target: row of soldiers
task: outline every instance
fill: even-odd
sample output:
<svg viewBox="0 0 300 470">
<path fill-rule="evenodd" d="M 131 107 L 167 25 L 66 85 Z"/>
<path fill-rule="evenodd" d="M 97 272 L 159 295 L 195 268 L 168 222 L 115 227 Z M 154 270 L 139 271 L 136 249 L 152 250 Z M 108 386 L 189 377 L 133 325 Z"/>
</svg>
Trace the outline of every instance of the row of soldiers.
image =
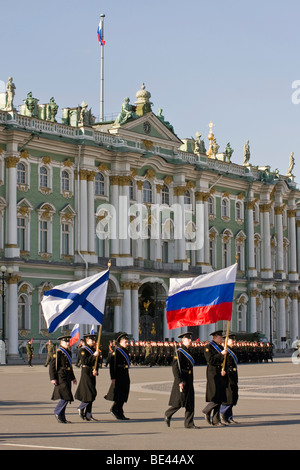
<svg viewBox="0 0 300 470">
<path fill-rule="evenodd" d="M 128 354 L 132 365 L 163 366 L 167 366 L 171 365 L 176 349 L 182 345 L 174 341 L 129 341 Z M 272 361 L 273 355 L 273 349 L 270 343 L 249 341 L 234 341 L 232 348 L 240 363 L 258 363 Z M 208 342 L 209 341 L 202 342 L 198 340 L 192 342 L 190 352 L 195 361 L 195 365 L 205 365 L 206 361 L 204 355 L 204 349 Z M 110 354 L 109 353 L 107 361 L 109 363 Z M 114 345 L 111 342 L 110 348 Z"/>
</svg>

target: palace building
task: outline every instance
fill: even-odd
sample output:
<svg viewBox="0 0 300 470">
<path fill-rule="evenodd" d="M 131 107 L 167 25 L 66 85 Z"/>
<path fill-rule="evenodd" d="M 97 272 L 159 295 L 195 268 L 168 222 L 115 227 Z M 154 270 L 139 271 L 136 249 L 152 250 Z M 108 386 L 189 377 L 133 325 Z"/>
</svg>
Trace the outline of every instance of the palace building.
<svg viewBox="0 0 300 470">
<path fill-rule="evenodd" d="M 223 268 L 238 262 L 238 272 L 234 296 L 231 329 L 237 332 L 260 332 L 280 348 L 290 346 L 299 335 L 300 209 L 300 194 L 293 177 L 294 157 L 290 156 L 286 176 L 265 166 L 252 166 L 249 141 L 239 152 L 240 164 L 233 161 L 233 150 L 228 143 L 224 151 L 219 148 L 213 124 L 208 122 L 208 136 L 197 135 L 193 138 L 180 138 L 160 110 L 154 113 L 149 91 L 142 85 L 133 104 L 126 98 L 115 120 L 97 123 L 86 103 L 61 110 L 61 123 L 57 121 L 58 106 L 53 98 L 44 105 L 30 93 L 17 110 L 13 101 L 15 88 L 10 76 L 6 92 L 0 93 L 0 247 L 2 271 L 2 304 L 0 308 L 0 327 L 5 340 L 8 360 L 19 357 L 20 346 L 32 337 L 36 353 L 42 353 L 46 342 L 59 336 L 62 329 L 49 335 L 41 309 L 42 292 L 63 283 L 80 279 L 106 269 L 109 259 L 111 264 L 103 333 L 126 331 L 136 340 L 158 340 L 175 338 L 185 329 L 167 330 L 165 307 L 170 277 L 192 277 Z M 216 325 L 193 327 L 195 339 L 205 340 Z M 87 324 L 83 329 L 82 334 L 90 330 Z"/>
</svg>

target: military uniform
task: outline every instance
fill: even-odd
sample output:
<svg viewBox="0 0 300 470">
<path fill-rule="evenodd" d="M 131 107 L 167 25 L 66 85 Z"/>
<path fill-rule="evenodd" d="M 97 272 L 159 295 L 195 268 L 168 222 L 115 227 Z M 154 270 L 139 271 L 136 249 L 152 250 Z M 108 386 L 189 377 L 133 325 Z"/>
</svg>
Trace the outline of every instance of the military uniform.
<svg viewBox="0 0 300 470">
<path fill-rule="evenodd" d="M 238 360 L 231 347 L 227 346 L 228 353 L 226 356 L 225 368 L 226 376 L 225 374 L 226 388 L 226 400 L 221 404 L 220 412 L 222 419 L 225 423 L 235 423 L 233 416 L 233 412 L 232 408 L 237 404 L 238 400 Z M 234 336 L 232 333 L 230 336 L 230 338 Z"/>
<path fill-rule="evenodd" d="M 130 379 L 129 374 L 130 360 L 127 349 L 126 347 L 122 346 L 127 339 L 127 334 L 122 334 L 117 339 L 118 347 L 117 345 L 110 361 L 110 375 L 112 382 L 108 391 L 104 398 L 114 402 L 110 412 L 118 419 L 122 420 L 129 419 L 124 416 L 123 406 L 128 399 L 130 388 Z"/>
<path fill-rule="evenodd" d="M 27 342 L 26 347 L 26 351 L 28 360 L 28 364 L 31 368 L 32 366 L 32 361 L 34 350 L 33 345 L 32 347 L 32 342 L 31 340 Z"/>
<path fill-rule="evenodd" d="M 171 417 L 182 407 L 186 408 L 185 409 L 184 428 L 197 428 L 194 424 L 194 396 L 193 373 L 194 360 L 186 346 L 183 345 L 177 349 L 177 354 L 173 359 L 172 369 L 174 377 L 174 379 L 169 402 L 170 408 L 167 409 L 165 413 L 165 422 L 169 428 Z M 187 333 L 177 336 L 180 338 L 191 338 L 192 333 Z"/>
<path fill-rule="evenodd" d="M 76 379 L 73 371 L 72 362 L 72 355 L 71 350 L 67 347 L 60 346 L 54 354 L 49 366 L 49 371 L 50 379 L 55 386 L 52 395 L 52 400 L 59 400 L 59 401 L 54 411 L 55 416 L 60 423 L 67 423 L 65 414 L 67 403 L 74 401 L 71 389 L 72 380 L 76 384 Z M 63 342 L 69 342 L 70 336 L 66 336 L 58 338 Z"/>
<path fill-rule="evenodd" d="M 219 411 L 222 402 L 226 401 L 226 393 L 225 391 L 226 383 L 224 378 L 221 374 L 222 365 L 224 360 L 224 355 L 222 354 L 223 346 L 217 343 L 214 340 L 210 342 L 205 346 L 204 354 L 207 364 L 206 376 L 207 380 L 206 389 L 206 401 L 208 402 L 207 406 L 203 409 L 207 422 L 210 424 L 216 425 L 221 424 Z M 217 331 L 211 334 L 213 338 L 217 336 L 222 336 L 222 331 Z M 211 413 L 213 413 L 212 419 L 211 417 Z"/>
<path fill-rule="evenodd" d="M 96 386 L 96 376 L 98 373 L 99 363 L 96 356 L 94 354 L 97 349 L 93 346 L 85 344 L 79 351 L 79 353 L 81 360 L 81 374 L 80 381 L 75 394 L 75 398 L 81 402 L 78 408 L 80 417 L 88 421 L 96 419 L 92 415 L 92 403 L 95 401 L 97 393 Z M 89 339 L 96 340 L 95 335 L 85 335 L 85 342 L 87 343 Z"/>
</svg>

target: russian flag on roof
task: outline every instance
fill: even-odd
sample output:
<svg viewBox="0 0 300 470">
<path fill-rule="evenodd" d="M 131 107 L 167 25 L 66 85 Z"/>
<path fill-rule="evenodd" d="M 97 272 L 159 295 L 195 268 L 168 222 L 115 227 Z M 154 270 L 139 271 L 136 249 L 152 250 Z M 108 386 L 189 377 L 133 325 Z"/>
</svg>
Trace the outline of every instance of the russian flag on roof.
<svg viewBox="0 0 300 470">
<path fill-rule="evenodd" d="M 103 25 L 103 21 L 101 18 L 98 26 L 97 33 L 98 40 L 101 46 L 105 45 L 104 36 Z"/>
<path fill-rule="evenodd" d="M 236 279 L 237 263 L 230 267 L 193 278 L 170 278 L 170 284 L 169 295 L 166 302 L 167 307 L 166 309 L 168 329 L 173 329 L 186 326 L 192 326 L 215 323 L 221 320 L 225 320 L 230 321 L 232 314 L 232 304 Z"/>
<path fill-rule="evenodd" d="M 80 337 L 79 323 L 75 324 L 71 332 L 70 345 L 71 346 L 72 346 L 77 342 L 79 341 Z"/>
</svg>

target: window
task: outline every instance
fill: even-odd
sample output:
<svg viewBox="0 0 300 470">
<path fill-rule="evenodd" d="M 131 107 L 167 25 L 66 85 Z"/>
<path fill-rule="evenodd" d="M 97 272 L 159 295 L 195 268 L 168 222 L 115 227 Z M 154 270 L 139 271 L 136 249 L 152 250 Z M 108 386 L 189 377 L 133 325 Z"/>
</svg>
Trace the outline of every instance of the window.
<svg viewBox="0 0 300 470">
<path fill-rule="evenodd" d="M 42 253 L 47 253 L 48 249 L 48 222 L 46 221 L 41 220 L 40 223 L 40 239 L 39 237 L 40 243 L 40 250 L 38 250 Z"/>
<path fill-rule="evenodd" d="M 208 200 L 208 215 L 214 215 L 214 202 L 212 197 L 209 197 Z"/>
<path fill-rule="evenodd" d="M 143 185 L 143 202 L 148 203 L 152 203 L 152 187 L 149 181 L 145 181 Z"/>
<path fill-rule="evenodd" d="M 162 204 L 170 205 L 169 204 L 169 190 L 168 185 L 167 187 L 164 183 L 162 190 Z"/>
<path fill-rule="evenodd" d="M 26 297 L 23 295 L 21 295 L 18 300 L 18 329 L 21 330 L 26 328 Z"/>
<path fill-rule="evenodd" d="M 65 223 L 62 223 L 62 228 L 61 226 L 62 234 L 62 247 L 61 251 L 62 255 L 69 255 L 70 253 L 70 242 L 71 236 L 70 225 Z"/>
<path fill-rule="evenodd" d="M 242 208 L 242 204 L 239 200 L 237 203 L 236 201 L 236 220 L 242 220 L 243 218 Z"/>
<path fill-rule="evenodd" d="M 221 204 L 221 216 L 227 218 L 229 217 L 229 203 L 228 199 L 224 198 L 223 197 Z"/>
<path fill-rule="evenodd" d="M 17 184 L 26 184 L 26 168 L 24 164 L 22 163 L 18 163 L 17 166 Z"/>
<path fill-rule="evenodd" d="M 62 172 L 61 181 L 62 191 L 70 191 L 70 176 L 68 172 L 64 170 Z"/>
<path fill-rule="evenodd" d="M 184 204 L 191 204 L 191 198 L 189 190 L 188 192 L 187 190 L 184 194 Z"/>
<path fill-rule="evenodd" d="M 48 171 L 46 167 L 42 166 L 40 169 L 40 187 L 47 188 L 48 186 Z"/>
<path fill-rule="evenodd" d="M 129 194 L 130 200 L 134 200 L 134 184 L 132 180 L 130 180 L 129 187 Z"/>
<path fill-rule="evenodd" d="M 97 173 L 96 177 L 95 178 L 95 195 L 98 196 L 102 196 L 105 194 L 104 181 L 104 177 L 101 173 Z"/>
<path fill-rule="evenodd" d="M 21 217 L 18 217 L 17 220 L 17 243 L 20 249 L 20 251 L 25 251 L 26 249 L 26 223 L 25 218 Z"/>
</svg>

